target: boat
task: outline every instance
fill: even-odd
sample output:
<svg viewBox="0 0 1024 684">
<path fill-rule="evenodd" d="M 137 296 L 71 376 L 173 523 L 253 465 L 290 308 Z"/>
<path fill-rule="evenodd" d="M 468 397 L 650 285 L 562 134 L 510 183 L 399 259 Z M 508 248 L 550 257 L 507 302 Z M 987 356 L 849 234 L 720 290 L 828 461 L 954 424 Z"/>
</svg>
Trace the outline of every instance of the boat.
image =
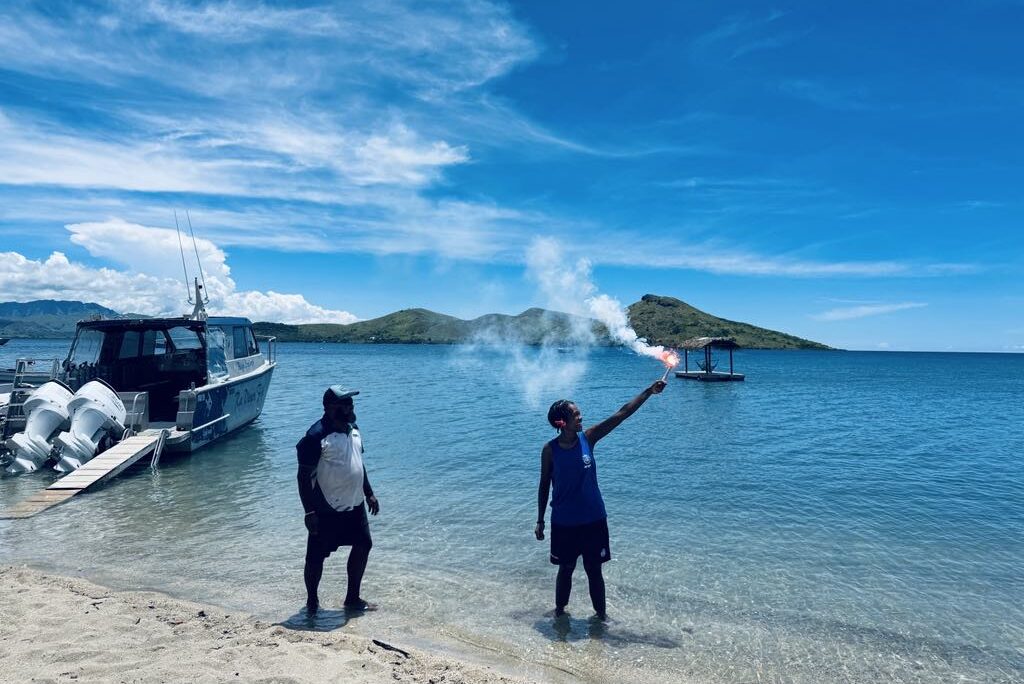
<svg viewBox="0 0 1024 684">
<path fill-rule="evenodd" d="M 0 386 L 0 462 L 11 475 L 30 472 L 55 462 L 55 469 L 67 473 L 133 434 L 162 432 L 160 448 L 163 453 L 192 453 L 247 425 L 260 416 L 276 364 L 275 337 L 257 337 L 248 318 L 207 316 L 201 285 L 196 281 L 193 314 L 180 317 L 80 321 L 66 358 L 61 361 L 19 359 L 11 382 Z"/>
</svg>

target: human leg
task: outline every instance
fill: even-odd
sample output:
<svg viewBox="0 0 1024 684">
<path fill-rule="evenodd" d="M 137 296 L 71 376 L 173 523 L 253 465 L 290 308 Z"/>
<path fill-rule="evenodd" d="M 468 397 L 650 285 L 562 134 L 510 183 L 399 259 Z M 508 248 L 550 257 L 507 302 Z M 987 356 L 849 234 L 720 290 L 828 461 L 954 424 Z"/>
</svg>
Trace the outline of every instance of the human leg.
<svg viewBox="0 0 1024 684">
<path fill-rule="evenodd" d="M 372 547 L 372 542 L 352 545 L 347 564 L 348 586 L 344 605 L 351 607 L 363 607 L 365 603 L 360 597 L 361 582 L 366 568 L 370 551 Z"/>
<path fill-rule="evenodd" d="M 307 593 L 307 610 L 314 612 L 319 608 L 318 587 L 322 577 L 326 557 L 314 535 L 309 535 L 307 542 L 304 570 L 304 581 Z"/>
<path fill-rule="evenodd" d="M 376 606 L 365 601 L 360 597 L 361 583 L 373 544 L 369 529 L 365 506 L 359 506 L 348 514 L 351 549 L 347 564 L 348 586 L 344 606 L 350 610 L 374 610 Z"/>
<path fill-rule="evenodd" d="M 593 607 L 598 617 L 603 620 L 607 617 L 606 612 L 606 593 L 605 584 L 602 571 L 602 564 L 600 560 L 596 560 L 584 559 L 584 568 L 588 578 L 589 591 Z"/>
<path fill-rule="evenodd" d="M 570 561 L 559 564 L 556 580 L 556 615 L 562 614 L 569 601 L 571 590 L 572 580 L 572 576 L 576 566 L 576 557 Z"/>
</svg>

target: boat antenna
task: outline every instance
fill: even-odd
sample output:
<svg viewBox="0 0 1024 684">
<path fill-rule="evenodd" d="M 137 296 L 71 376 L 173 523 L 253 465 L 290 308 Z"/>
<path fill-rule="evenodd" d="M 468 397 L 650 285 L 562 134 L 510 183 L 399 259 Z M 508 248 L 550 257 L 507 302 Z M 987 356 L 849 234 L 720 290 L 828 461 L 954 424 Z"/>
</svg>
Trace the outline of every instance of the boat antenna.
<svg viewBox="0 0 1024 684">
<path fill-rule="evenodd" d="M 186 208 L 186 215 L 193 243 L 195 253 L 200 274 L 201 282 L 204 290 L 206 289 L 204 272 L 201 263 L 200 257 L 199 257 L 197 244 L 190 218 L 189 212 Z M 209 298 L 207 293 L 204 303 L 208 303 Z"/>
<path fill-rule="evenodd" d="M 187 296 L 187 300 L 189 304 L 194 304 L 191 295 L 191 289 L 189 285 L 189 277 L 185 260 L 180 228 L 176 211 L 174 209 L 174 216 L 179 245 L 179 249 L 181 256 L 184 274 Z"/>
</svg>

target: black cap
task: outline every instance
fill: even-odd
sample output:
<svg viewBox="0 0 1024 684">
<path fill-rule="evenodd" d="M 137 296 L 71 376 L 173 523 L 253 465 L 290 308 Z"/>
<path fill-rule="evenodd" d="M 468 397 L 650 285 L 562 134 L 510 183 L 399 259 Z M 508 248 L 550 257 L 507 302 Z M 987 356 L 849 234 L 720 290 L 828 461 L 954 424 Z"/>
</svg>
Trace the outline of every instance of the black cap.
<svg viewBox="0 0 1024 684">
<path fill-rule="evenodd" d="M 341 385 L 331 385 L 325 392 L 323 396 L 323 405 L 326 406 L 333 404 L 339 403 L 343 400 L 359 394 L 359 391 L 346 388 Z"/>
</svg>

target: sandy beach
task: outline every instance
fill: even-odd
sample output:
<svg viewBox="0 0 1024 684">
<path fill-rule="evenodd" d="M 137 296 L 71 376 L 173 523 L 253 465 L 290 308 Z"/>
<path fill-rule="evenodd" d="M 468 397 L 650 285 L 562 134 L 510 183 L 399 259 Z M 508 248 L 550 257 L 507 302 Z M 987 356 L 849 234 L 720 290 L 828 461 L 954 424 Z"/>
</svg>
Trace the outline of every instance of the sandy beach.
<svg viewBox="0 0 1024 684">
<path fill-rule="evenodd" d="M 325 632 L 294 629 L 257 620 L 245 614 L 173 598 L 154 592 L 114 591 L 82 579 L 63 577 L 28 568 L 7 565 L 0 568 L 0 679 L 6 682 L 128 682 L 146 684 L 161 682 L 345 682 L 349 684 L 373 684 L 381 682 L 419 682 L 425 684 L 516 684 L 525 680 L 507 677 L 486 666 L 475 665 L 338 629 Z"/>
</svg>

